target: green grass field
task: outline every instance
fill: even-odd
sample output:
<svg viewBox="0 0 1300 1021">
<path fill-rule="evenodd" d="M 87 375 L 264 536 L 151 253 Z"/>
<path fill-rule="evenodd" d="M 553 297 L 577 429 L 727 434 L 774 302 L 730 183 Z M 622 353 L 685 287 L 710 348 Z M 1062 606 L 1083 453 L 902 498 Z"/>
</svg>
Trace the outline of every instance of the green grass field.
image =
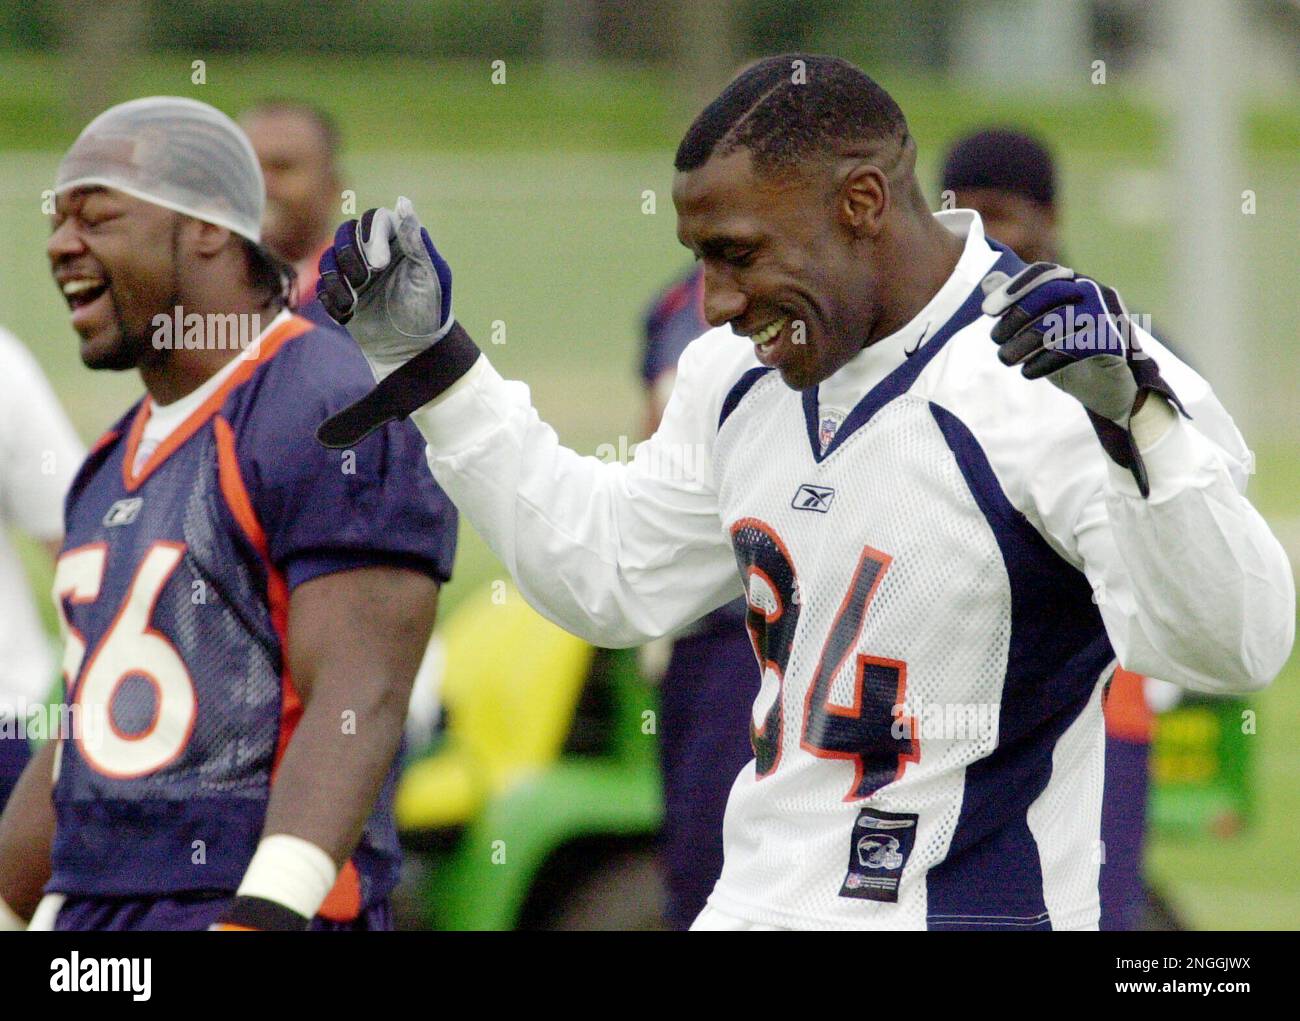
<svg viewBox="0 0 1300 1021">
<path fill-rule="evenodd" d="M 128 77 L 123 97 L 158 92 L 194 95 L 236 111 L 262 94 L 300 95 L 336 106 L 353 146 L 346 163 L 359 210 L 409 194 L 455 269 L 458 316 L 484 342 L 498 319 L 505 324 L 505 344 L 484 347 L 500 370 L 529 382 L 537 407 L 565 441 L 582 452 L 635 435 L 641 406 L 636 377 L 639 314 L 652 293 L 690 260 L 675 240 L 670 188 L 672 145 L 689 118 L 667 77 L 631 68 L 581 80 L 548 78 L 525 66 L 494 92 L 482 67 L 350 62 L 322 71 L 302 62 L 214 61 L 205 90 L 188 86 L 188 58 L 153 59 Z M 991 122 L 1029 122 L 1058 144 L 1064 188 L 1065 240 L 1071 261 L 1120 285 L 1132 308 L 1177 323 L 1179 301 L 1167 276 L 1171 219 L 1194 208 L 1199 196 L 1162 175 L 1164 127 L 1156 112 L 1120 91 L 1055 97 L 1038 105 L 971 92 L 949 83 L 881 77 L 896 90 L 921 145 L 924 179 L 931 193 L 941 148 L 961 130 Z M 1249 345 L 1250 441 L 1260 460 L 1251 495 L 1280 530 L 1295 532 L 1300 454 L 1300 361 L 1295 355 L 1297 311 L 1289 272 L 1300 263 L 1300 197 L 1295 188 L 1300 106 L 1256 106 L 1250 111 L 1245 171 L 1262 209 L 1242 227 L 1250 295 L 1238 338 L 1203 338 L 1180 323 L 1176 338 L 1192 356 L 1211 342 Z M 0 248 L 0 320 L 34 348 L 83 435 L 91 439 L 140 393 L 135 375 L 93 375 L 81 367 L 64 306 L 48 277 L 40 196 L 76 126 L 61 109 L 49 59 L 0 58 L 0 219 L 8 242 Z M 1198 927 L 1293 928 L 1300 924 L 1300 839 L 1292 822 L 1300 808 L 1300 664 L 1295 657 L 1273 688 L 1258 697 L 1259 826 L 1232 840 L 1160 841 L 1151 849 L 1152 874 Z M 443 597 L 447 609 L 503 570 L 466 527 L 455 578 Z M 656 212 L 642 212 L 645 191 L 656 193 Z M 361 127 L 379 97 L 384 100 L 370 127 Z"/>
</svg>

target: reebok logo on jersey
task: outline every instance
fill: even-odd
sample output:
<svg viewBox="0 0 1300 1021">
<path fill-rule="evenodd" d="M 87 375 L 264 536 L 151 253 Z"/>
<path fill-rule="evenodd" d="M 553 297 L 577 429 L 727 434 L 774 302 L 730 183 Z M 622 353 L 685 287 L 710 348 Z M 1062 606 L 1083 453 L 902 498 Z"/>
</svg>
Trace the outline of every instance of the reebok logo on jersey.
<svg viewBox="0 0 1300 1021">
<path fill-rule="evenodd" d="M 142 497 L 134 497 L 119 500 L 113 503 L 105 514 L 102 524 L 106 527 L 112 527 L 128 525 L 135 521 L 142 507 L 143 501 Z"/>
<path fill-rule="evenodd" d="M 851 833 L 849 866 L 839 896 L 894 903 L 898 901 L 898 889 L 903 869 L 915 843 L 917 815 L 889 813 L 872 809 L 861 809 Z"/>
<path fill-rule="evenodd" d="M 792 500 L 791 506 L 795 509 L 815 511 L 822 513 L 827 513 L 835 494 L 835 489 L 807 484 L 801 484 Z"/>
</svg>

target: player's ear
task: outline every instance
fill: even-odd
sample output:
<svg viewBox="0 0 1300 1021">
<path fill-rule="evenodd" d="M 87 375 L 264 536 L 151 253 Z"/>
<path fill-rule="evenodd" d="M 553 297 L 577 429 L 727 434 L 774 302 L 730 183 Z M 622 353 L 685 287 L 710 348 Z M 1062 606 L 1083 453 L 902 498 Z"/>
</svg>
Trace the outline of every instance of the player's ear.
<svg viewBox="0 0 1300 1021">
<path fill-rule="evenodd" d="M 885 214 L 890 204 L 890 190 L 887 175 L 878 167 L 868 162 L 852 162 L 842 174 L 836 200 L 838 215 L 845 227 L 857 237 L 874 237 L 882 228 Z"/>
<path fill-rule="evenodd" d="M 226 228 L 189 217 L 189 222 L 183 229 L 190 230 L 193 241 L 193 251 L 203 257 L 212 257 L 224 249 L 233 237 L 233 232 Z"/>
</svg>

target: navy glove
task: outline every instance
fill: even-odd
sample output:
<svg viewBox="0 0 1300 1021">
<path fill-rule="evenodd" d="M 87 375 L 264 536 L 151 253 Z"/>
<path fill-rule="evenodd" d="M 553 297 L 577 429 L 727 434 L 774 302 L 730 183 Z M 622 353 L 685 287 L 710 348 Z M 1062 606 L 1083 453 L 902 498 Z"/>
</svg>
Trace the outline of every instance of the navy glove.
<svg viewBox="0 0 1300 1021">
<path fill-rule="evenodd" d="M 472 366 L 480 352 L 454 319 L 451 302 L 452 272 L 420 223 L 409 200 L 401 196 L 393 209 L 370 209 L 358 220 L 349 221 L 338 227 L 333 245 L 320 258 L 317 294 L 326 312 L 355 338 L 379 385 L 366 397 L 328 419 L 317 431 L 318 441 L 330 448 L 348 448 L 387 422 L 403 418 L 443 392 Z"/>
<path fill-rule="evenodd" d="M 991 336 L 999 346 L 998 358 L 1007 366 L 1019 365 L 1027 379 L 1046 378 L 1082 403 L 1105 451 L 1115 463 L 1131 471 L 1144 498 L 1150 493 L 1147 472 L 1131 432 L 1131 418 L 1151 391 L 1162 395 L 1186 415 L 1181 403 L 1161 375 L 1155 361 L 1142 350 L 1126 308 L 1115 290 L 1058 265 L 1038 261 L 1011 278 L 1001 271 L 988 274 L 982 284 L 985 295 L 981 311 L 998 319 Z"/>
<path fill-rule="evenodd" d="M 320 258 L 317 293 L 326 312 L 338 323 L 347 325 L 379 380 L 443 338 L 455 323 L 451 303 L 452 271 L 437 250 L 421 225 L 409 200 L 401 197 L 392 211 L 384 208 L 367 210 L 359 221 L 347 221 L 337 229 L 333 245 Z"/>
</svg>

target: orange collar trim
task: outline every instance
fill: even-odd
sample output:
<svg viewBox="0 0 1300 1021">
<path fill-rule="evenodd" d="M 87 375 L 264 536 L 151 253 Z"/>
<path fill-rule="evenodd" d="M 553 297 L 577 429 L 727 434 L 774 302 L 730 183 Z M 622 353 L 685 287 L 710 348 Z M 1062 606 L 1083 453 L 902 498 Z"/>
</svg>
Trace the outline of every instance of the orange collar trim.
<svg viewBox="0 0 1300 1021">
<path fill-rule="evenodd" d="M 187 441 L 221 408 L 231 391 L 246 381 L 263 365 L 270 361 L 286 342 L 314 328 L 314 323 L 297 315 L 292 315 L 262 340 L 259 358 L 244 359 L 218 389 L 203 402 L 150 456 L 137 474 L 132 469 L 138 448 L 152 408 L 152 399 L 146 395 L 133 418 L 128 435 L 122 468 L 124 485 L 128 492 L 135 492 L 161 464 Z"/>
</svg>

